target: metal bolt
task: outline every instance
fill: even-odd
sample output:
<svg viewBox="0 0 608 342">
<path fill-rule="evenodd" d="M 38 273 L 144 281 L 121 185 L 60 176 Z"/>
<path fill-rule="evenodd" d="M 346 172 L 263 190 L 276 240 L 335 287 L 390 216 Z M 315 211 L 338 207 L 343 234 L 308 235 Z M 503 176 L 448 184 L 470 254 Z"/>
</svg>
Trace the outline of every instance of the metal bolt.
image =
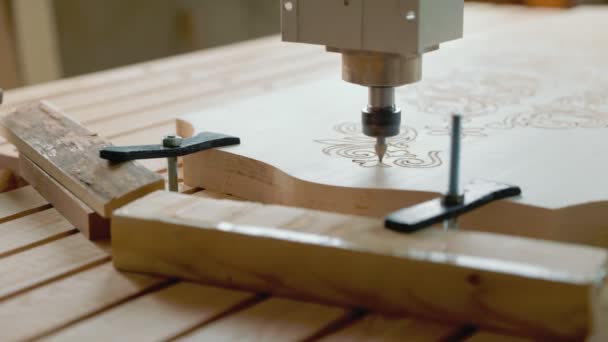
<svg viewBox="0 0 608 342">
<path fill-rule="evenodd" d="M 176 192 L 178 191 L 178 164 L 177 157 L 167 157 L 167 170 L 169 186 L 169 191 Z M 168 135 L 163 137 L 162 142 L 163 147 L 168 148 L 176 148 L 181 146 L 183 139 L 181 136 L 175 135 Z"/>
<path fill-rule="evenodd" d="M 462 116 L 458 114 L 452 116 L 450 161 L 448 191 L 444 199 L 444 204 L 448 206 L 461 204 L 463 200 L 463 197 L 460 191 L 459 179 L 460 177 L 460 165 L 461 143 L 462 121 Z M 445 220 L 444 225 L 444 229 L 458 229 L 458 224 L 456 218 Z"/>
</svg>

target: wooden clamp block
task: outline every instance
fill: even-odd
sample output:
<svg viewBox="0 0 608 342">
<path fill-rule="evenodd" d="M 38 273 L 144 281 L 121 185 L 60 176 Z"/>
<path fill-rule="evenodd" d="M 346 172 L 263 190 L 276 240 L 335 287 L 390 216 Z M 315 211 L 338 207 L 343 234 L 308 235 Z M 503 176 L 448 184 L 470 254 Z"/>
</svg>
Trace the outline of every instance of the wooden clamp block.
<svg viewBox="0 0 608 342">
<path fill-rule="evenodd" d="M 110 218 L 113 210 L 152 191 L 164 188 L 164 181 L 161 176 L 134 162 L 112 164 L 99 158 L 99 149 L 112 144 L 75 122 L 49 103 L 42 102 L 21 106 L 0 119 L 0 132 L 24 155 L 80 200 L 104 218 Z"/>
<path fill-rule="evenodd" d="M 102 217 L 81 201 L 25 156 L 20 157 L 20 168 L 22 176 L 31 185 L 46 199 L 53 204 L 57 211 L 84 234 L 88 238 L 92 240 L 108 238 L 110 233 L 110 220 Z"/>
<path fill-rule="evenodd" d="M 607 303 L 605 282 L 608 254 L 604 249 L 484 233 L 430 229 L 406 236 L 384 229 L 381 219 L 368 218 L 248 202 L 209 199 L 156 191 L 115 211 L 112 223 L 113 264 L 121 270 L 167 275 L 227 286 L 282 295 L 302 297 L 345 306 L 363 308 L 389 314 L 409 314 L 458 323 L 467 323 L 520 335 L 553 340 L 605 336 Z"/>
</svg>

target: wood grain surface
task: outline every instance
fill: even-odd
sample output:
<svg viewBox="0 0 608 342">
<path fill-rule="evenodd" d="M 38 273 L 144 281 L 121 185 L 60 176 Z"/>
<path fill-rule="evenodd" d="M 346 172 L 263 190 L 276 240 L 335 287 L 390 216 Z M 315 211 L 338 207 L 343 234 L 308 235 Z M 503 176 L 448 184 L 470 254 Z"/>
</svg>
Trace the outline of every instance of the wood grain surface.
<svg viewBox="0 0 608 342">
<path fill-rule="evenodd" d="M 485 327 L 545 338 L 580 338 L 593 332 L 606 322 L 605 308 L 597 308 L 600 294 L 595 289 L 602 286 L 606 270 L 607 253 L 603 249 L 472 232 L 448 232 L 431 229 L 411 235 L 399 234 L 383 228 L 382 220 L 246 202 L 208 199 L 156 191 L 116 211 L 112 224 L 113 262 L 119 269 L 172 276 L 276 294 L 309 298 L 352 307 L 360 307 L 391 314 L 412 314 L 461 323 L 473 323 Z"/>
<path fill-rule="evenodd" d="M 164 187 L 164 182 L 160 177 L 134 162 L 111 164 L 107 161 L 99 158 L 99 150 L 111 143 L 73 121 L 58 109 L 47 103 L 43 102 L 24 106 L 0 119 L 0 126 L 5 137 L 18 147 L 21 152 L 82 201 L 88 205 L 103 217 L 110 217 L 114 209 L 146 193 Z"/>
</svg>

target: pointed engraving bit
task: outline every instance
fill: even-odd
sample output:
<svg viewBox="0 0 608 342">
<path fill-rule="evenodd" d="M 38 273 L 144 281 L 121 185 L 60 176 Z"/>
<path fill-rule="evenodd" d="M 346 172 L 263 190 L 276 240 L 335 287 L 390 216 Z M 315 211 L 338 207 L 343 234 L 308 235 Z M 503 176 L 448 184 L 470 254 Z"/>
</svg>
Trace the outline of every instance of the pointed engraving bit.
<svg viewBox="0 0 608 342">
<path fill-rule="evenodd" d="M 379 159 L 379 162 L 382 163 L 387 150 L 386 138 L 382 137 L 377 137 L 375 148 L 376 153 Z"/>
</svg>

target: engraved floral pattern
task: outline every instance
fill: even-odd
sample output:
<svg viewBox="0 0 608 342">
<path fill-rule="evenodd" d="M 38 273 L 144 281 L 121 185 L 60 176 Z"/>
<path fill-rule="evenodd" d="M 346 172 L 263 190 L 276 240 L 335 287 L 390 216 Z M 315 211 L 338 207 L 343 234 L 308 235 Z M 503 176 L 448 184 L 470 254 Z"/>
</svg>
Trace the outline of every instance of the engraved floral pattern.
<svg viewBox="0 0 608 342">
<path fill-rule="evenodd" d="M 411 127 L 405 126 L 401 126 L 401 133 L 397 136 L 387 140 L 388 149 L 382 163 L 380 163 L 374 148 L 376 139 L 365 136 L 361 133 L 361 126 L 355 123 L 347 122 L 334 126 L 334 131 L 342 136 L 337 139 L 329 139 L 315 140 L 315 142 L 326 145 L 322 150 L 325 155 L 342 157 L 348 159 L 362 167 L 368 168 L 375 167 L 392 167 L 417 168 L 432 168 L 441 165 L 442 161 L 439 155 L 439 151 L 432 151 L 422 154 L 413 153 L 411 145 L 416 139 L 418 135 L 417 131 Z"/>
</svg>

